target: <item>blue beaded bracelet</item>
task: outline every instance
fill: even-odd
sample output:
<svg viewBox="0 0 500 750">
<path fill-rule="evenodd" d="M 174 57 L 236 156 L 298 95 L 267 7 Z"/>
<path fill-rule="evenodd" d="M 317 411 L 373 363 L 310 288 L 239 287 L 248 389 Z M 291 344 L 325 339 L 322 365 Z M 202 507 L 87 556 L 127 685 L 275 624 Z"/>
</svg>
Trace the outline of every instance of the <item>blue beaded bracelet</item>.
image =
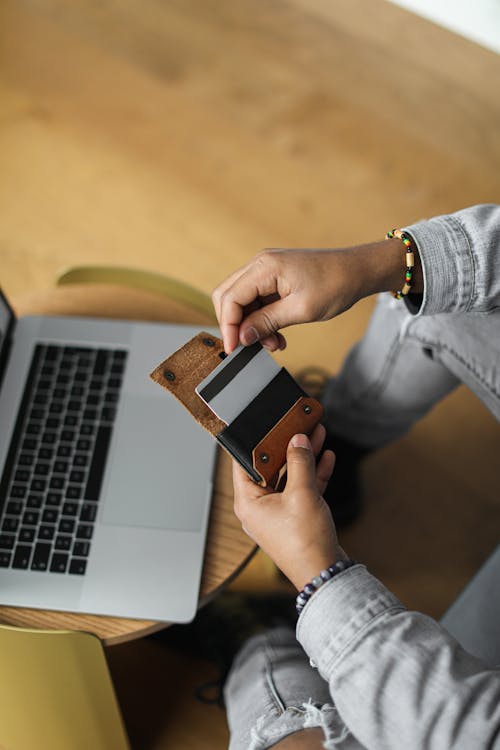
<svg viewBox="0 0 500 750">
<path fill-rule="evenodd" d="M 297 614 L 299 615 L 313 594 L 325 583 L 336 575 L 351 567 L 356 564 L 356 561 L 351 559 L 344 560 L 341 560 L 324 570 L 322 570 L 318 576 L 312 579 L 299 593 L 296 599 L 296 606 Z"/>
</svg>

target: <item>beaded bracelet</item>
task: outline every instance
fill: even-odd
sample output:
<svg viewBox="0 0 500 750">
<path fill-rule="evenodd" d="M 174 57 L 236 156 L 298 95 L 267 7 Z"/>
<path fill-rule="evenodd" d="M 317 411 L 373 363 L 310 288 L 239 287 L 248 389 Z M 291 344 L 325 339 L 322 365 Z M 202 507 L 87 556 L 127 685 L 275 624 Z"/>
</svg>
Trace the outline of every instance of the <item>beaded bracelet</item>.
<svg viewBox="0 0 500 750">
<path fill-rule="evenodd" d="M 387 232 L 385 239 L 397 238 L 402 240 L 406 248 L 406 262 L 405 283 L 401 290 L 393 292 L 393 296 L 398 300 L 405 296 L 410 292 L 412 285 L 412 280 L 415 260 L 412 248 L 412 238 L 406 233 L 398 229 L 394 229 Z"/>
<path fill-rule="evenodd" d="M 325 583 L 336 575 L 351 567 L 356 564 L 356 561 L 351 559 L 347 559 L 345 560 L 341 560 L 326 569 L 322 570 L 318 576 L 314 578 L 301 590 L 296 599 L 296 611 L 299 616 L 306 604 L 314 593 Z"/>
</svg>

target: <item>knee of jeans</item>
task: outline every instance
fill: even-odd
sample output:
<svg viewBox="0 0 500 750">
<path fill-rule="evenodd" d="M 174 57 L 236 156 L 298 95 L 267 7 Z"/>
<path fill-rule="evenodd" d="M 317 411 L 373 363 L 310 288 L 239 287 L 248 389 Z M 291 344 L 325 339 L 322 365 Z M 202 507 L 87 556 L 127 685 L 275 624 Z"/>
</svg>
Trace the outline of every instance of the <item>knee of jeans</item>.
<svg viewBox="0 0 500 750">
<path fill-rule="evenodd" d="M 235 657 L 231 670 L 232 673 L 236 672 L 253 660 L 261 658 L 265 655 L 267 646 L 277 649 L 288 648 L 300 649 L 294 631 L 288 627 L 277 627 L 267 631 L 253 635 L 244 643 Z"/>
<path fill-rule="evenodd" d="M 333 750 L 340 747 L 350 734 L 349 730 L 343 722 L 336 708 L 331 704 L 317 704 L 310 700 L 300 706 L 290 706 L 279 716 L 266 715 L 259 717 L 251 730 L 250 743 L 247 750 L 265 750 L 291 734 L 309 728 L 321 728 L 324 736 L 323 747 L 327 750 Z"/>
</svg>

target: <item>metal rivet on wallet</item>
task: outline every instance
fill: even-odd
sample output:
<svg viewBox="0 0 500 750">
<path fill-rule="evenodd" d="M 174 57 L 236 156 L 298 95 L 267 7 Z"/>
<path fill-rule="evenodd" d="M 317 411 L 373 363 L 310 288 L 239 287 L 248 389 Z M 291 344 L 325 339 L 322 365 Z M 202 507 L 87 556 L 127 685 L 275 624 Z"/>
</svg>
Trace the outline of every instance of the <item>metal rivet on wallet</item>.
<svg viewBox="0 0 500 750">
<path fill-rule="evenodd" d="M 306 405 L 303 406 L 303 410 L 306 414 L 310 414 L 312 412 L 312 408 L 311 406 L 306 404 Z"/>
<path fill-rule="evenodd" d="M 163 374 L 165 378 L 169 381 L 174 381 L 175 379 L 175 375 L 172 371 L 168 370 L 164 370 Z"/>
<path fill-rule="evenodd" d="M 264 453 L 259 456 L 260 460 L 264 463 L 268 463 L 269 461 L 269 455 L 265 453 Z"/>
<path fill-rule="evenodd" d="M 205 346 L 214 347 L 215 345 L 215 343 L 213 339 L 208 338 L 204 338 L 203 340 L 203 344 L 207 345 Z"/>
</svg>

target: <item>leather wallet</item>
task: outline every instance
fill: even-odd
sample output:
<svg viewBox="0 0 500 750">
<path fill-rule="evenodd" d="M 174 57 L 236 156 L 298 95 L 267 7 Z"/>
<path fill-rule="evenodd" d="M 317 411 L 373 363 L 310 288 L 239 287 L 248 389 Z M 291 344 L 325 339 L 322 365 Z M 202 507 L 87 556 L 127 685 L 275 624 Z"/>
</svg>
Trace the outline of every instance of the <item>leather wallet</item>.
<svg viewBox="0 0 500 750">
<path fill-rule="evenodd" d="M 151 374 L 151 378 L 175 396 L 191 414 L 239 463 L 253 480 L 262 486 L 275 487 L 279 480 L 281 471 L 285 467 L 287 446 L 292 436 L 298 433 L 310 434 L 323 415 L 323 408 L 319 402 L 306 394 L 285 368 L 281 368 L 268 385 L 228 424 L 219 419 L 196 392 L 196 387 L 219 365 L 225 356 L 222 340 L 206 332 L 200 332 L 172 355 L 159 364 Z"/>
</svg>

